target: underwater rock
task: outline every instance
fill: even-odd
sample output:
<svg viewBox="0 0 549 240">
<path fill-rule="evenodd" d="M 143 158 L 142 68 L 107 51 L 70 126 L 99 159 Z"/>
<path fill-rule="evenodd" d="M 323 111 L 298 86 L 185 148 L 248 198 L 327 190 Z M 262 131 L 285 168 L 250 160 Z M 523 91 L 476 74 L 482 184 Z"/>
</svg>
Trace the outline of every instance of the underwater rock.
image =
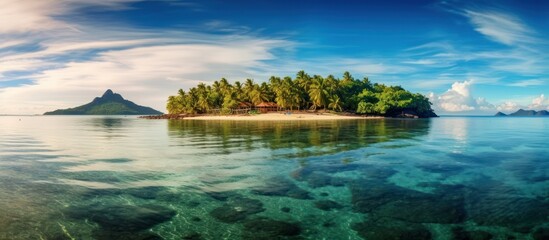
<svg viewBox="0 0 549 240">
<path fill-rule="evenodd" d="M 366 177 L 367 178 L 378 180 L 384 180 L 392 176 L 397 173 L 397 171 L 391 168 L 377 166 L 371 165 L 366 165 L 359 169 L 362 176 Z"/>
<path fill-rule="evenodd" d="M 282 207 L 280 210 L 283 212 L 287 213 L 291 211 L 292 210 L 288 207 Z"/>
<path fill-rule="evenodd" d="M 84 206 L 73 207 L 67 210 L 67 215 L 76 219 L 88 219 L 98 224 L 101 228 L 93 232 L 96 239 L 159 239 L 161 238 L 151 233 L 142 232 L 149 229 L 156 225 L 167 221 L 173 218 L 177 214 L 174 210 L 162 206 L 154 205 L 143 205 L 139 206 L 129 205 L 112 205 L 110 206 L 96 205 Z"/>
<path fill-rule="evenodd" d="M 459 194 L 455 195 L 449 195 L 425 193 L 402 187 L 382 181 L 357 181 L 351 185 L 352 201 L 355 211 L 366 213 L 371 213 L 377 216 L 388 217 L 418 223 L 457 223 L 461 222 L 465 219 L 466 215 L 464 208 L 464 200 Z"/>
<path fill-rule="evenodd" d="M 327 174 L 316 171 L 313 171 L 309 168 L 302 168 L 295 171 L 291 174 L 293 178 L 299 181 L 303 181 L 307 182 L 309 186 L 315 188 L 329 186 L 344 186 L 346 183 L 346 179 L 339 177 L 333 177 Z"/>
<path fill-rule="evenodd" d="M 202 221 L 202 219 L 198 217 L 194 216 L 195 217 L 191 217 L 191 221 L 198 222 Z"/>
<path fill-rule="evenodd" d="M 90 189 L 84 192 L 81 196 L 88 198 L 94 198 L 98 196 L 111 196 L 122 195 L 126 194 L 138 198 L 149 200 L 155 199 L 156 200 L 168 202 L 173 202 L 180 201 L 181 195 L 178 193 L 171 191 L 170 188 L 159 186 L 149 186 L 145 187 L 122 189 Z"/>
<path fill-rule="evenodd" d="M 329 194 L 325 192 L 323 192 L 319 194 L 320 196 L 325 197 L 329 196 Z"/>
<path fill-rule="evenodd" d="M 183 240 L 201 240 L 203 239 L 201 235 L 198 233 L 194 232 L 189 234 L 183 237 Z"/>
<path fill-rule="evenodd" d="M 298 180 L 302 180 L 314 172 L 318 173 L 331 174 L 357 170 L 357 169 L 364 165 L 354 164 L 344 164 L 339 163 L 335 164 L 321 164 L 309 165 L 305 167 L 300 168 L 292 172 L 291 175 L 294 179 Z"/>
<path fill-rule="evenodd" d="M 186 205 L 189 207 L 194 208 L 200 205 L 200 203 L 201 202 L 192 200 L 187 202 L 186 201 Z"/>
<path fill-rule="evenodd" d="M 316 208 L 320 209 L 324 211 L 329 211 L 333 209 L 340 209 L 344 207 L 340 204 L 334 201 L 330 200 L 319 200 L 321 201 L 317 201 L 314 203 Z"/>
<path fill-rule="evenodd" d="M 168 188 L 164 187 L 156 186 L 150 186 L 148 187 L 133 188 L 127 189 L 124 192 L 135 197 L 143 199 L 156 199 L 160 197 L 158 196 L 165 195 L 169 192 Z"/>
<path fill-rule="evenodd" d="M 431 173 L 437 173 L 447 175 L 453 175 L 458 174 L 462 172 L 466 169 L 465 166 L 452 164 L 444 164 L 441 163 L 437 164 L 425 164 L 417 165 L 415 166 L 423 171 Z"/>
<path fill-rule="evenodd" d="M 327 221 L 322 224 L 323 227 L 328 228 L 336 226 L 336 223 L 334 221 L 330 220 Z"/>
<path fill-rule="evenodd" d="M 483 231 L 468 231 L 466 230 L 462 227 L 457 227 L 451 230 L 454 236 L 454 240 L 488 240 L 493 239 L 493 235 L 491 233 Z"/>
<path fill-rule="evenodd" d="M 326 174 L 316 173 L 312 173 L 312 174 L 308 176 L 306 180 L 309 185 L 310 186 L 314 188 L 322 187 L 327 186 L 334 186 L 338 187 L 341 186 L 345 186 L 346 182 L 347 181 L 343 178 L 337 177 L 333 177 Z"/>
<path fill-rule="evenodd" d="M 120 232 L 114 231 L 116 232 L 106 231 L 94 231 L 92 235 L 93 239 L 102 240 L 110 240 L 114 239 L 121 240 L 162 240 L 165 239 L 155 233 L 149 232 Z"/>
<path fill-rule="evenodd" d="M 292 239 L 288 237 L 297 236 L 301 233 L 301 228 L 298 224 L 276 220 L 264 217 L 259 218 L 251 219 L 244 222 L 244 226 L 243 239 L 251 239 L 258 240 L 263 239 L 267 240 L 274 239 Z"/>
<path fill-rule="evenodd" d="M 463 222 L 466 216 L 466 213 L 463 207 L 463 200 L 459 199 L 452 200 L 448 199 L 440 198 L 437 196 L 430 196 L 426 195 L 421 197 L 404 197 L 399 200 L 395 200 L 381 206 L 374 210 L 372 214 L 398 219 L 410 222 L 423 223 L 458 223 Z"/>
<path fill-rule="evenodd" d="M 215 199 L 216 200 L 223 201 L 227 201 L 227 199 L 234 197 L 240 197 L 240 194 L 234 192 L 228 191 L 224 191 L 226 192 L 206 192 L 207 195 Z"/>
<path fill-rule="evenodd" d="M 245 219 L 249 216 L 266 210 L 263 207 L 263 203 L 259 200 L 242 197 L 237 197 L 235 198 L 231 198 L 228 202 L 217 208 L 213 209 L 210 213 L 211 216 L 217 219 L 222 222 L 229 223 L 234 223 Z"/>
<path fill-rule="evenodd" d="M 358 235 L 367 240 L 373 239 L 394 240 L 428 240 L 432 239 L 431 233 L 425 227 L 420 224 L 415 224 L 396 222 L 379 223 L 366 221 L 364 222 L 356 223 L 351 226 L 353 230 L 357 231 Z"/>
<path fill-rule="evenodd" d="M 297 199 L 312 199 L 309 192 L 300 188 L 291 181 L 284 178 L 274 178 L 269 180 L 267 185 L 259 188 L 252 191 L 252 193 L 260 195 L 271 196 L 284 196 Z"/>
<path fill-rule="evenodd" d="M 534 239 L 535 240 L 545 240 L 549 239 L 549 228 L 545 227 L 547 228 L 540 228 L 535 231 L 532 235 L 532 236 Z"/>
<path fill-rule="evenodd" d="M 480 193 L 475 199 L 471 199 L 467 210 L 470 218 L 479 225 L 495 225 L 509 228 L 515 231 L 523 233 L 529 233 L 535 226 L 547 221 L 547 216 L 549 216 L 549 204 L 535 199 L 520 197 L 500 196 L 484 195 Z"/>
</svg>

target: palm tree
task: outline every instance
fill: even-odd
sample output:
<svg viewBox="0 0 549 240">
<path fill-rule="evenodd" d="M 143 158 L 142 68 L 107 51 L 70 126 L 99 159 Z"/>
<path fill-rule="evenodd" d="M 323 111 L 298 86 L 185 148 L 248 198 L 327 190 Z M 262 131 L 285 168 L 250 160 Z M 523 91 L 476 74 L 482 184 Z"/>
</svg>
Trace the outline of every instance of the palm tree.
<svg viewBox="0 0 549 240">
<path fill-rule="evenodd" d="M 256 84 L 254 82 L 252 79 L 246 79 L 246 80 L 243 85 L 244 98 L 243 101 L 250 102 L 254 102 L 250 99 L 252 98 L 251 96 Z"/>
<path fill-rule="evenodd" d="M 322 107 L 326 108 L 326 105 L 328 101 L 328 94 L 329 96 L 328 87 L 325 81 L 321 76 L 315 75 L 312 80 L 312 83 L 309 89 L 309 95 L 312 102 L 312 106 L 311 109 L 316 110 L 317 107 Z"/>
<path fill-rule="evenodd" d="M 235 100 L 239 102 L 241 101 L 245 101 L 246 97 L 245 98 L 244 90 L 242 84 L 238 81 L 237 80 L 234 84 L 233 89 L 232 89 L 235 94 Z"/>
<path fill-rule="evenodd" d="M 197 105 L 200 109 L 200 112 L 205 113 L 211 108 L 209 96 L 207 87 L 206 86 L 204 83 L 200 83 L 197 87 L 197 94 L 198 100 Z"/>
<path fill-rule="evenodd" d="M 167 103 L 166 108 L 167 109 L 169 114 L 177 114 L 180 109 L 179 102 L 177 98 L 179 97 L 177 96 L 169 96 L 168 99 Z"/>
<path fill-rule="evenodd" d="M 334 111 L 342 111 L 342 104 L 339 96 L 337 95 L 335 95 L 330 98 L 330 102 L 328 106 L 328 107 Z"/>
</svg>

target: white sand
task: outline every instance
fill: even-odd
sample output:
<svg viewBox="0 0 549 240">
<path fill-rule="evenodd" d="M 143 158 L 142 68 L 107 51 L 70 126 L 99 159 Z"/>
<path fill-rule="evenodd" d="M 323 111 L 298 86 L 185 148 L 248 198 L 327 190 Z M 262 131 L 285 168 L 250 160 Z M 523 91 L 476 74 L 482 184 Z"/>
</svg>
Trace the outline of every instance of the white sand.
<svg viewBox="0 0 549 240">
<path fill-rule="evenodd" d="M 185 118 L 183 119 L 192 120 L 232 120 L 255 121 L 274 121 L 297 120 L 337 120 L 360 119 L 381 118 L 383 117 L 371 117 L 351 116 L 347 116 L 339 115 L 328 113 L 294 113 L 290 114 L 278 113 L 264 113 L 266 114 L 248 115 L 238 115 L 216 116 L 200 116 Z"/>
</svg>

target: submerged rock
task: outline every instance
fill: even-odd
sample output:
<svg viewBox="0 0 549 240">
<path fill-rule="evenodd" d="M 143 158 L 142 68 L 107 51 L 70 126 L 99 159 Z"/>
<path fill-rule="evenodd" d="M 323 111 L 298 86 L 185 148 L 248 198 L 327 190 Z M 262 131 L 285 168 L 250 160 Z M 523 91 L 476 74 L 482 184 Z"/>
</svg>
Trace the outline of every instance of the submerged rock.
<svg viewBox="0 0 549 240">
<path fill-rule="evenodd" d="M 425 227 L 420 224 L 413 224 L 397 222 L 389 222 L 379 223 L 371 221 L 367 221 L 359 223 L 353 224 L 352 229 L 357 231 L 358 235 L 367 240 L 373 239 L 394 240 L 428 240 L 432 239 L 431 233 Z"/>
<path fill-rule="evenodd" d="M 217 208 L 213 209 L 210 213 L 211 216 L 217 219 L 222 222 L 229 223 L 233 223 L 244 220 L 249 216 L 257 213 L 265 211 L 262 202 L 258 200 L 242 197 L 238 197 L 234 198 L 231 198 L 228 202 Z"/>
<path fill-rule="evenodd" d="M 511 230 L 523 233 L 528 233 L 536 226 L 547 222 L 549 214 L 549 202 L 533 198 L 528 198 L 523 196 L 513 188 L 488 177 L 483 177 L 472 183 L 474 187 L 469 188 L 470 193 L 467 199 L 467 210 L 469 218 L 480 225 L 493 226 L 500 226 L 510 228 Z"/>
<path fill-rule="evenodd" d="M 456 223 L 463 222 L 466 216 L 463 199 L 460 195 L 450 195 L 425 193 L 402 187 L 382 181 L 357 181 L 351 185 L 352 201 L 355 211 L 366 213 L 370 213 L 379 217 L 387 217 L 411 222 L 422 223 Z"/>
<path fill-rule="evenodd" d="M 167 201 L 178 200 L 179 196 L 177 193 L 171 192 L 169 188 L 160 186 L 150 186 L 148 187 L 132 188 L 125 190 L 125 194 L 126 193 L 135 197 L 143 199 L 153 199 Z"/>
<path fill-rule="evenodd" d="M 307 182 L 309 186 L 315 188 L 329 186 L 344 186 L 346 182 L 344 178 L 337 177 L 333 177 L 327 174 L 315 171 L 309 171 L 311 170 L 306 168 L 302 168 L 291 173 L 295 180 L 303 181 Z"/>
<path fill-rule="evenodd" d="M 280 210 L 283 212 L 288 213 L 292 210 L 288 207 L 282 207 Z"/>
<path fill-rule="evenodd" d="M 458 174 L 464 171 L 466 168 L 465 166 L 453 164 L 444 163 L 441 163 L 437 164 L 425 164 L 417 165 L 415 166 L 423 171 L 431 173 L 436 173 L 443 174 L 447 176 L 454 175 Z"/>
<path fill-rule="evenodd" d="M 198 233 L 195 232 L 188 234 L 183 237 L 183 240 L 201 240 L 203 239 L 201 235 Z"/>
<path fill-rule="evenodd" d="M 219 201 L 227 201 L 227 199 L 236 197 L 240 197 L 241 195 L 237 193 L 230 191 L 226 191 L 224 192 L 206 192 L 207 195 Z"/>
<path fill-rule="evenodd" d="M 549 228 L 547 227 L 543 228 L 540 228 L 535 231 L 532 235 L 532 236 L 534 239 L 535 240 L 545 240 L 549 239 Z"/>
<path fill-rule="evenodd" d="M 255 194 L 269 196 L 284 196 L 297 199 L 312 199 L 309 192 L 300 188 L 288 179 L 282 178 L 274 178 L 269 180 L 267 185 L 251 191 Z"/>
<path fill-rule="evenodd" d="M 301 232 L 301 228 L 298 224 L 294 223 L 286 222 L 263 217 L 259 218 L 251 219 L 244 222 L 244 226 L 243 239 L 251 239 L 258 240 L 263 239 L 267 240 L 276 239 L 292 239 L 289 237 L 298 236 Z"/>
<path fill-rule="evenodd" d="M 90 206 L 69 208 L 67 215 L 73 218 L 80 219 L 88 219 L 98 224 L 101 228 L 94 232 L 94 237 L 98 239 L 158 239 L 156 235 L 142 231 L 149 229 L 156 225 L 167 221 L 171 219 L 175 216 L 176 212 L 172 209 L 156 205 L 144 205 L 140 206 L 126 205 L 113 205 L 109 206 L 95 205 Z"/>
<path fill-rule="evenodd" d="M 454 236 L 454 240 L 488 240 L 493 239 L 493 235 L 491 233 L 483 231 L 468 231 L 466 230 L 462 227 L 457 227 L 451 230 Z"/>
<path fill-rule="evenodd" d="M 326 211 L 329 211 L 333 209 L 340 209 L 344 207 L 340 204 L 334 201 L 330 200 L 319 200 L 321 201 L 317 201 L 314 203 L 316 208 Z"/>
<path fill-rule="evenodd" d="M 103 228 L 114 230 L 127 231 L 134 231 L 148 229 L 160 223 L 170 220 L 177 213 L 173 210 L 166 207 L 155 205 L 144 205 L 140 206 L 128 205 L 123 205 L 103 206 L 97 205 L 95 206 L 72 208 L 68 211 L 68 215 L 74 218 L 81 219 L 89 219 L 99 224 Z"/>
<path fill-rule="evenodd" d="M 114 239 L 121 240 L 162 240 L 165 239 L 155 233 L 149 232 L 125 232 L 121 232 L 99 231 L 95 231 L 93 234 L 93 239 L 104 240 L 110 240 Z"/>
</svg>

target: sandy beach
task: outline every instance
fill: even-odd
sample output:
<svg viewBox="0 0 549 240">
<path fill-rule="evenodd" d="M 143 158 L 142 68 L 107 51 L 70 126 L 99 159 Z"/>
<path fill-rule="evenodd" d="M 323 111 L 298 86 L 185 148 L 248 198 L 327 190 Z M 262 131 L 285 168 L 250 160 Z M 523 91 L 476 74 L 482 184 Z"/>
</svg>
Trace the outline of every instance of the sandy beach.
<svg viewBox="0 0 549 240">
<path fill-rule="evenodd" d="M 278 113 L 264 113 L 266 114 L 248 115 L 235 115 L 213 116 L 198 116 L 194 117 L 184 118 L 186 120 L 231 120 L 254 121 L 274 121 L 297 120 L 339 120 L 362 119 L 367 119 L 384 118 L 382 117 L 373 117 L 351 116 L 338 115 L 329 113 L 309 113 L 294 113 L 290 114 Z"/>
</svg>

